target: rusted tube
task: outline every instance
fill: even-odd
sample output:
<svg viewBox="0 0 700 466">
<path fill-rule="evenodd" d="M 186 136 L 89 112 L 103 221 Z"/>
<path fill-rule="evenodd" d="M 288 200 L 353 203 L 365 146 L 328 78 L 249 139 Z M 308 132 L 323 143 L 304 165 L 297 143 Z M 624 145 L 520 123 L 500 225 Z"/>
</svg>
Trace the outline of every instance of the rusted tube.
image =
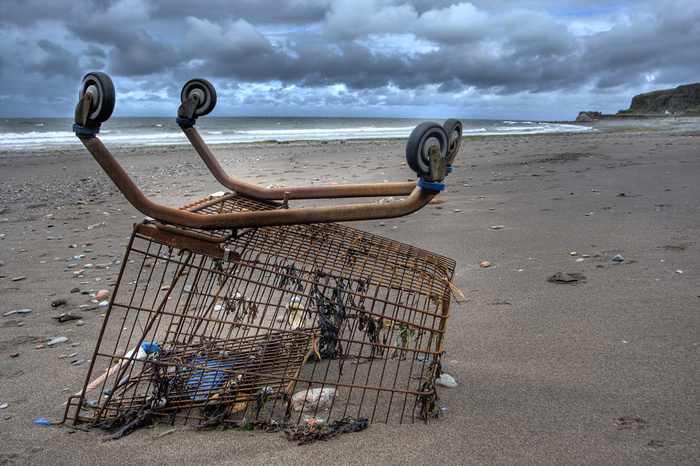
<svg viewBox="0 0 700 466">
<path fill-rule="evenodd" d="M 99 138 L 91 135 L 79 135 L 80 140 L 127 199 L 135 208 L 144 214 L 165 223 L 199 229 L 221 229 L 316 223 L 351 221 L 399 217 L 415 212 L 427 204 L 438 193 L 416 187 L 406 199 L 401 201 L 381 203 L 370 203 L 290 209 L 280 209 L 264 211 L 252 211 L 203 215 L 157 204 L 149 200 L 140 190 Z"/>
<path fill-rule="evenodd" d="M 325 186 L 286 187 L 282 188 L 264 188 L 232 178 L 226 173 L 194 127 L 187 125 L 180 125 L 183 131 L 199 155 L 216 179 L 225 187 L 240 194 L 261 200 L 284 200 L 285 193 L 289 193 L 289 199 L 307 199 L 340 198 L 406 195 L 411 193 L 416 186 L 417 182 L 383 183 Z"/>
</svg>

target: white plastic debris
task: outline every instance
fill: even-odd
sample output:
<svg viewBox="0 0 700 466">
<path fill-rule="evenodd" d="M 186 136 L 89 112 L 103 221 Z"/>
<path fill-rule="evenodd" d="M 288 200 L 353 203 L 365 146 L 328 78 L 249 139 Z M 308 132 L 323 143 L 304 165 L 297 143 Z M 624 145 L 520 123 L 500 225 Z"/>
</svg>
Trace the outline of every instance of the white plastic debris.
<svg viewBox="0 0 700 466">
<path fill-rule="evenodd" d="M 329 409 L 336 394 L 336 388 L 318 388 L 313 390 L 301 391 L 294 394 L 291 400 L 291 406 L 296 411 L 312 411 Z"/>
</svg>

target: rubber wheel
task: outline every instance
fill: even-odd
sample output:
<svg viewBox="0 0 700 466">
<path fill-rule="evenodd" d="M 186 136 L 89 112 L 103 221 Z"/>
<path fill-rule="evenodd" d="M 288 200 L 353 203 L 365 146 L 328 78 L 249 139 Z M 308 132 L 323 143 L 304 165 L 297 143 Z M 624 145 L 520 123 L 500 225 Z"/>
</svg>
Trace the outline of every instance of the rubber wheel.
<svg viewBox="0 0 700 466">
<path fill-rule="evenodd" d="M 193 95 L 197 95 L 199 98 L 199 104 L 198 104 L 194 114 L 195 118 L 209 114 L 216 107 L 217 97 L 215 88 L 209 81 L 199 78 L 188 81 L 183 87 L 181 93 L 181 102 L 184 103 L 187 99 Z"/>
<path fill-rule="evenodd" d="M 406 159 L 410 168 L 420 176 L 426 176 L 430 174 L 430 157 L 429 153 L 432 146 L 437 145 L 444 158 L 447 153 L 448 141 L 447 134 L 442 126 L 436 123 L 428 122 L 424 122 L 415 127 L 409 136 L 406 147 Z"/>
<path fill-rule="evenodd" d="M 88 123 L 99 125 L 109 119 L 115 107 L 115 89 L 112 80 L 106 73 L 100 72 L 90 72 L 83 79 L 79 95 L 80 100 L 88 93 L 92 94 L 92 101 L 88 118 Z"/>
<path fill-rule="evenodd" d="M 458 151 L 461 145 L 462 139 L 462 125 L 460 121 L 456 119 L 448 119 L 443 123 L 443 127 L 447 135 L 448 139 L 448 156 L 453 150 L 456 152 Z"/>
</svg>

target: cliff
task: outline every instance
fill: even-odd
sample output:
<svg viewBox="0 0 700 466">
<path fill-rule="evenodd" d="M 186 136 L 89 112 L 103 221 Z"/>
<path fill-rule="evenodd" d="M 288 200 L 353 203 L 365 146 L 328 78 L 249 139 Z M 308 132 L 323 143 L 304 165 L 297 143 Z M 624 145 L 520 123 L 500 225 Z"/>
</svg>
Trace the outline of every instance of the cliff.
<svg viewBox="0 0 700 466">
<path fill-rule="evenodd" d="M 575 121 L 588 122 L 607 119 L 642 118 L 648 118 L 654 116 L 674 115 L 679 116 L 700 116 L 700 83 L 682 85 L 674 89 L 659 90 L 634 96 L 629 109 L 619 111 L 613 115 L 592 111 L 581 111 Z"/>
<path fill-rule="evenodd" d="M 683 85 L 673 89 L 661 90 L 634 96 L 629 109 L 617 112 L 623 114 L 627 113 L 644 114 L 680 114 L 700 110 L 700 83 Z"/>
</svg>

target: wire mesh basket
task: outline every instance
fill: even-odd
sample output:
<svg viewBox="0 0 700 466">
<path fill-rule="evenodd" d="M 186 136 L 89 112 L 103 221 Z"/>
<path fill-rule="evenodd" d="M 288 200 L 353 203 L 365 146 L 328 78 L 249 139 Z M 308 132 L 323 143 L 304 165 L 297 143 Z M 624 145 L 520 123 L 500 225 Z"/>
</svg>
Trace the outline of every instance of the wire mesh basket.
<svg viewBox="0 0 700 466">
<path fill-rule="evenodd" d="M 454 261 L 434 253 L 330 221 L 316 222 L 314 217 L 287 216 L 290 191 L 284 192 L 284 202 L 252 197 L 238 192 L 211 196 L 178 209 L 153 210 L 155 219 L 135 224 L 82 389 L 67 400 L 63 421 L 88 422 L 124 433 L 147 422 L 193 423 L 198 426 L 297 425 L 307 419 L 366 419 L 370 422 L 409 422 L 434 416 L 438 410 L 435 380 L 440 374 L 443 339 L 449 314 Z M 88 126 L 78 126 L 77 134 L 133 204 L 133 186 L 126 183 L 119 167 Z M 431 189 L 441 180 L 429 179 L 414 189 L 422 203 L 438 193 Z M 192 142 L 214 174 L 218 169 L 200 142 Z M 80 107 L 88 109 L 91 97 L 82 96 Z M 373 196 L 387 191 L 384 186 L 370 191 Z M 186 132 L 194 128 L 179 121 Z M 431 163 L 437 158 L 431 148 Z"/>
</svg>

